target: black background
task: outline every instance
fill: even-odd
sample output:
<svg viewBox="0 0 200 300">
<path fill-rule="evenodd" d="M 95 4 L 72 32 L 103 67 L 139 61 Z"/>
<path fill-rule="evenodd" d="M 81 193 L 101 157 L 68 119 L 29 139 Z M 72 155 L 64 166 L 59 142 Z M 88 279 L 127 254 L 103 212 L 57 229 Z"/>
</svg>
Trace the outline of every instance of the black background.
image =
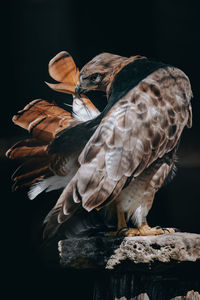
<svg viewBox="0 0 200 300">
<path fill-rule="evenodd" d="M 102 52 L 109 52 L 125 56 L 129 56 L 139 54 L 171 64 L 182 69 L 190 78 L 194 96 L 192 100 L 193 112 L 193 126 L 191 130 L 185 129 L 180 148 L 177 176 L 171 184 L 159 191 L 148 219 L 151 225 L 172 226 L 178 227 L 183 231 L 200 232 L 200 219 L 199 215 L 200 207 L 200 140 L 199 136 L 200 124 L 199 112 L 200 106 L 199 84 L 200 80 L 199 72 L 200 34 L 198 1 L 185 1 L 177 0 L 162 1 L 158 0 L 150 1 L 94 1 L 88 2 L 82 1 L 46 0 L 26 0 L 9 2 L 2 8 L 2 33 L 1 38 L 5 40 L 1 47 L 3 51 L 1 58 L 2 67 L 1 96 L 1 161 L 2 205 L 1 209 L 2 231 L 2 249 L 6 251 L 2 258 L 7 270 L 6 281 L 9 285 L 6 291 L 29 299 L 33 296 L 42 297 L 46 299 L 56 294 L 61 295 L 65 286 L 66 294 L 75 286 L 81 286 L 86 284 L 85 280 L 77 282 L 77 277 L 72 272 L 64 277 L 55 271 L 46 270 L 32 253 L 32 245 L 29 238 L 37 225 L 56 199 L 57 194 L 40 197 L 33 202 L 28 200 L 24 191 L 12 193 L 10 177 L 18 162 L 11 162 L 4 158 L 3 153 L 17 137 L 24 134 L 23 130 L 13 125 L 11 121 L 13 115 L 30 101 L 37 98 L 61 102 L 66 101 L 70 102 L 70 98 L 64 94 L 59 94 L 51 90 L 45 85 L 44 81 L 50 81 L 47 68 L 49 60 L 60 51 L 65 50 L 70 52 L 79 68 L 94 56 Z M 102 102 L 97 104 L 100 109 L 106 104 L 103 97 Z M 86 282 L 90 283 L 90 275 Z M 25 292 L 27 286 L 29 291 Z"/>
</svg>

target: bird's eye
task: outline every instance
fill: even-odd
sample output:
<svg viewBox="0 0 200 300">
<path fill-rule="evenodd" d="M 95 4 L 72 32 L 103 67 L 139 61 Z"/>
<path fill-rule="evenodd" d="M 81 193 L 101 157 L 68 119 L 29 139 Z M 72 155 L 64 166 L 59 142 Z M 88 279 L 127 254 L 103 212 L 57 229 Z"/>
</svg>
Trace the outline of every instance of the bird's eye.
<svg viewBox="0 0 200 300">
<path fill-rule="evenodd" d="M 90 80 L 96 82 L 97 83 L 101 81 L 102 79 L 102 75 L 98 73 L 94 73 L 96 74 L 92 74 L 90 77 Z"/>
</svg>

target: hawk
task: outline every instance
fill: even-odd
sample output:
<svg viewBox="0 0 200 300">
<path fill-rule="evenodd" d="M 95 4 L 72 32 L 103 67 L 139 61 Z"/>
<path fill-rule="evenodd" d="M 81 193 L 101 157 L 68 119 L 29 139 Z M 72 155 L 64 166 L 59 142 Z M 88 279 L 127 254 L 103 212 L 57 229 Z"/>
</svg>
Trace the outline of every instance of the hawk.
<svg viewBox="0 0 200 300">
<path fill-rule="evenodd" d="M 55 234 L 61 223 L 66 221 L 78 210 L 83 208 L 87 211 L 100 210 L 104 207 L 108 211 L 117 212 L 118 222 L 116 234 L 122 233 L 121 228 L 127 227 L 126 221 L 131 220 L 135 227 L 122 232 L 125 236 L 144 235 L 154 235 L 175 232 L 172 228 L 163 229 L 158 227 L 152 228 L 148 226 L 146 218 L 151 207 L 156 193 L 174 170 L 176 154 L 183 128 L 192 126 L 192 113 L 190 100 L 192 96 L 190 82 L 187 76 L 179 69 L 161 62 L 151 61 L 145 57 L 135 56 L 129 58 L 107 53 L 102 53 L 94 58 L 84 66 L 80 72 L 75 90 L 77 97 L 81 98 L 86 91 L 93 90 L 106 92 L 108 103 L 102 112 L 95 111 L 97 115 L 87 120 L 73 120 L 71 124 L 55 135 L 45 149 L 49 157 L 54 157 L 55 161 L 59 162 L 56 169 L 50 161 L 51 171 L 60 176 L 66 175 L 66 161 L 71 162 L 70 175 L 60 196 L 49 216 L 45 230 L 46 237 Z M 32 187 L 32 194 L 36 194 L 47 181 L 43 180 Z M 77 166 L 71 174 L 72 164 Z M 71 157 L 77 156 L 73 163 Z"/>
</svg>

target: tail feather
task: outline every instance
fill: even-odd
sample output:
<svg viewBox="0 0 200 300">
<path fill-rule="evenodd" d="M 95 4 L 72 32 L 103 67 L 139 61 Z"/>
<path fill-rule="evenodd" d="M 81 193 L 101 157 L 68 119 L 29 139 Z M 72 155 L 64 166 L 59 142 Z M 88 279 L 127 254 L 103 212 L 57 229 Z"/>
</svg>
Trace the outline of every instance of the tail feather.
<svg viewBox="0 0 200 300">
<path fill-rule="evenodd" d="M 51 177 L 44 179 L 40 178 L 42 179 L 36 182 L 37 183 L 32 184 L 28 193 L 28 196 L 30 200 L 31 200 L 35 199 L 38 195 L 45 191 L 49 188 L 50 185 L 51 187 L 51 182 L 54 176 L 51 176 Z M 59 189 L 59 186 L 57 184 L 54 189 Z M 62 188 L 62 184 L 60 187 L 61 188 Z"/>
<path fill-rule="evenodd" d="M 15 144 L 6 152 L 6 156 L 11 159 L 15 159 L 22 158 L 38 156 L 45 156 L 47 153 L 47 145 L 35 139 L 27 139 L 19 141 Z"/>
<path fill-rule="evenodd" d="M 12 185 L 12 191 L 17 191 L 19 189 L 32 186 L 33 185 L 44 178 L 46 176 L 42 175 L 36 178 L 26 178 L 28 179 L 21 181 L 23 180 L 19 181 L 21 182 L 17 181 Z"/>
<path fill-rule="evenodd" d="M 61 82 L 61 84 L 57 84 L 51 85 L 53 84 L 48 84 L 49 86 L 55 90 L 56 90 L 73 94 L 75 93 L 75 87 L 78 81 L 79 75 L 79 71 L 72 57 L 68 52 L 64 51 L 58 53 L 55 57 L 50 60 L 49 65 L 49 73 L 52 78 L 59 82 Z M 65 86 L 60 88 L 60 85 L 64 85 Z"/>
<path fill-rule="evenodd" d="M 31 173 L 25 174 L 22 176 L 18 177 L 14 179 L 14 184 L 12 188 L 15 191 L 20 188 L 27 187 L 28 187 L 42 180 L 51 176 L 52 176 L 52 172 L 47 168 L 40 169 L 36 171 Z"/>
<path fill-rule="evenodd" d="M 17 168 L 13 174 L 12 177 L 13 180 L 17 177 L 24 174 L 28 172 L 28 173 L 34 171 L 34 170 L 45 166 L 48 165 L 51 158 L 50 156 L 46 157 L 35 157 L 30 159 L 26 161 Z"/>
<path fill-rule="evenodd" d="M 41 180 L 32 185 L 28 194 L 28 195 L 31 200 L 35 198 L 41 193 L 44 191 L 48 192 L 65 188 L 66 186 L 72 178 L 74 174 L 73 171 L 65 176 L 61 176 L 55 175 L 45 178 L 44 178 Z"/>
<path fill-rule="evenodd" d="M 25 180 L 29 178 L 36 178 L 42 176 L 40 175 L 51 174 L 49 170 L 49 169 L 48 165 L 43 166 L 45 167 L 41 167 L 37 169 L 33 170 L 29 172 L 24 173 L 21 175 L 14 178 L 15 183 L 16 182 L 19 182 Z"/>
<path fill-rule="evenodd" d="M 17 159 L 30 158 L 17 168 L 12 177 L 15 182 L 13 188 L 16 189 L 30 185 L 54 174 L 52 170 L 52 166 L 54 163 L 54 158 L 48 153 L 47 148 L 49 144 L 54 138 L 57 133 L 67 127 L 74 121 L 70 113 L 54 104 L 48 102 L 44 100 L 39 99 L 31 102 L 22 110 L 17 113 L 13 118 L 15 124 L 31 132 L 33 137 L 33 138 L 22 140 L 18 142 L 14 145 L 6 152 L 6 156 L 11 159 Z"/>
<path fill-rule="evenodd" d="M 13 189 L 15 190 L 24 187 L 31 187 L 28 194 L 30 199 L 34 199 L 39 194 L 44 191 L 48 192 L 57 189 L 64 189 L 73 178 L 78 168 L 78 158 L 79 152 L 83 149 L 77 149 L 77 153 L 70 153 L 56 156 L 49 153 L 48 148 L 58 133 L 77 124 L 95 117 L 99 114 L 98 110 L 88 98 L 83 93 L 79 99 L 75 95 L 75 87 L 78 81 L 79 75 L 79 71 L 74 62 L 70 54 L 66 51 L 62 51 L 49 62 L 49 75 L 59 83 L 55 84 L 46 84 L 51 88 L 57 91 L 72 94 L 74 98 L 71 113 L 53 103 L 40 99 L 33 100 L 29 103 L 12 118 L 13 122 L 31 133 L 32 138 L 21 140 L 14 145 L 6 152 L 6 156 L 11 159 L 28 159 L 17 168 L 12 177 L 14 182 Z M 61 223 L 70 218 L 73 213 L 80 207 L 80 203 L 76 203 L 73 198 L 78 202 L 78 194 L 72 195 L 68 202 L 68 206 L 63 206 L 62 199 L 67 195 L 62 194 L 57 203 L 50 216 L 44 231 L 44 236 L 52 236 L 61 225 Z M 73 155 L 75 159 L 71 159 Z"/>
<path fill-rule="evenodd" d="M 72 214 L 65 215 L 64 219 L 61 220 L 59 219 L 59 215 L 61 207 L 59 206 L 54 207 L 49 214 L 46 219 L 46 224 L 43 231 L 43 238 L 45 239 L 49 239 L 53 237 L 58 231 L 59 229 L 63 224 L 63 222 L 65 222 L 73 216 L 75 212 L 81 208 L 81 204 L 79 202 L 78 204 L 76 203 L 72 212 L 70 213 Z"/>
<path fill-rule="evenodd" d="M 44 142 L 49 143 L 55 136 L 59 132 L 65 128 L 71 125 L 73 121 L 72 114 L 54 104 L 41 99 L 38 99 L 33 101 L 26 105 L 24 109 L 18 112 L 13 118 L 13 122 L 17 125 L 27 130 L 31 133 L 33 137 Z"/>
</svg>

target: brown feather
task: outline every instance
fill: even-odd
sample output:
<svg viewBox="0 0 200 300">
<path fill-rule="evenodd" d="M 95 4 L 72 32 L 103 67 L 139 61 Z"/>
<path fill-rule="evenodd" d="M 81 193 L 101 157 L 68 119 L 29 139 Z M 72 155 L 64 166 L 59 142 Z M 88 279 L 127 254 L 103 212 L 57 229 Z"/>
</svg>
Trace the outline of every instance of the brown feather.
<svg viewBox="0 0 200 300">
<path fill-rule="evenodd" d="M 69 85 L 69 91 L 74 93 L 74 89 L 78 81 L 79 77 L 79 71 L 75 64 L 73 59 L 69 53 L 65 51 L 63 51 L 59 53 L 49 62 L 49 73 L 52 78 L 59 82 L 63 82 Z"/>
<path fill-rule="evenodd" d="M 49 168 L 48 165 L 46 165 L 41 167 L 40 167 L 36 169 L 30 171 L 16 177 L 14 177 L 14 181 L 18 181 L 19 182 L 21 180 L 25 180 L 25 179 L 34 177 L 34 178 L 47 173 L 48 170 L 49 172 Z"/>
<path fill-rule="evenodd" d="M 71 125 L 73 121 L 71 114 L 63 109 L 55 105 L 44 100 L 39 99 L 32 101 L 27 105 L 26 105 L 24 109 L 18 112 L 18 114 L 13 117 L 13 122 L 17 125 L 27 130 L 32 133 L 33 137 L 48 143 L 54 138 L 56 134 L 65 128 Z"/>
<path fill-rule="evenodd" d="M 39 156 L 43 156 L 47 155 L 47 150 L 46 152 L 47 145 L 44 145 L 44 143 L 33 138 L 34 139 L 28 139 L 22 140 L 13 145 L 6 153 L 6 156 L 11 159 L 15 159 L 28 157 Z"/>
<path fill-rule="evenodd" d="M 50 172 L 46 172 L 46 173 L 36 177 L 35 176 L 31 177 L 29 177 L 22 179 L 19 181 L 15 181 L 15 182 L 12 187 L 12 190 L 15 191 L 22 188 L 27 187 L 29 187 L 34 184 L 40 181 L 41 180 L 42 180 L 51 176 L 52 176 L 52 173 Z"/>
<path fill-rule="evenodd" d="M 12 177 L 15 182 L 14 187 L 16 189 L 20 187 L 28 186 L 50 176 L 56 175 L 63 176 L 69 174 L 69 179 L 78 167 L 78 153 L 74 153 L 67 155 L 50 155 L 47 150 L 48 146 L 54 139 L 59 132 L 80 122 L 78 119 L 76 120 L 72 114 L 54 104 L 41 99 L 37 99 L 29 103 L 13 117 L 13 122 L 17 125 L 27 130 L 32 134 L 32 138 L 23 140 L 18 142 L 9 149 L 6 154 L 9 159 L 17 159 L 30 158 L 29 160 L 24 162 L 14 173 Z M 47 83 L 49 87 L 53 88 L 55 90 L 75 95 L 75 87 L 77 83 L 79 75 L 79 71 L 72 58 L 67 52 L 63 51 L 54 57 L 49 63 L 49 73 L 51 77 L 61 83 L 55 84 L 51 84 Z M 76 97 L 76 100 L 80 102 L 77 108 L 81 118 L 81 113 L 87 117 L 88 110 L 92 116 L 99 113 L 99 112 L 90 100 L 86 96 L 82 94 L 80 98 Z M 75 102 L 73 102 L 73 109 L 75 109 Z M 91 116 L 88 112 L 88 118 Z"/>
<path fill-rule="evenodd" d="M 39 168 L 41 168 L 47 166 L 51 160 L 51 156 L 50 155 L 48 156 L 40 157 L 36 157 L 29 159 L 19 166 L 15 171 L 12 176 L 13 181 L 15 178 L 30 172 L 37 170 Z"/>
<path fill-rule="evenodd" d="M 61 195 L 53 211 L 53 223 L 50 219 L 47 225 L 55 234 L 57 218 L 61 223 L 68 219 L 76 208 L 81 204 L 88 211 L 101 208 L 109 204 L 116 199 L 117 204 L 120 197 L 122 201 L 126 198 L 126 188 L 131 186 L 128 197 L 141 198 L 140 203 L 147 201 L 147 213 L 151 206 L 155 192 L 163 183 L 173 165 L 174 157 L 170 154 L 175 152 L 182 132 L 185 125 L 190 126 L 192 118 L 190 102 L 192 94 L 188 77 L 181 71 L 172 67 L 167 67 L 153 72 L 131 90 L 116 103 L 104 117 L 95 132 L 86 145 L 79 158 L 80 167 L 78 171 Z M 127 64 L 134 60 L 138 57 L 127 58 L 107 53 L 103 53 L 92 59 L 80 72 L 81 86 L 84 90 L 92 86 L 90 79 L 91 74 L 101 74 L 102 78 L 96 89 L 105 91 L 109 94 L 112 82 L 118 72 Z M 137 207 L 134 203 L 133 208 L 127 211 L 127 215 L 134 213 Z M 139 189 L 143 190 L 147 194 L 133 195 Z M 141 185 L 143 189 L 137 188 L 137 182 Z M 136 225 L 141 224 L 138 217 Z M 142 217 L 146 217 L 144 210 Z"/>
<path fill-rule="evenodd" d="M 142 81 L 126 95 L 122 99 L 118 101 L 112 109 L 104 118 L 96 131 L 85 147 L 79 158 L 79 162 L 81 166 L 78 171 L 73 185 L 68 187 L 63 198 L 63 206 L 66 207 L 66 203 L 71 196 L 71 190 L 75 189 L 79 193 L 83 207 L 89 211 L 95 208 L 98 209 L 107 204 L 107 200 L 112 201 L 121 191 L 127 179 L 131 176 L 137 177 L 155 161 L 159 158 L 170 152 L 176 145 L 184 128 L 188 121 L 189 116 L 188 105 L 181 96 L 183 87 L 182 82 L 180 87 L 180 80 L 173 79 L 183 76 L 185 90 L 188 90 L 186 97 L 189 104 L 191 96 L 191 90 L 189 87 L 189 81 L 182 71 L 177 69 L 168 67 L 167 69 L 160 69 L 150 75 Z M 179 106 L 178 112 L 175 112 L 174 106 Z M 175 95 L 181 94 L 179 98 Z M 158 78 L 163 80 L 159 82 Z M 173 94 L 170 93 L 173 88 Z M 185 109 L 181 108 L 185 105 Z M 162 123 L 165 124 L 162 128 Z"/>
<path fill-rule="evenodd" d="M 49 87 L 53 90 L 57 92 L 65 93 L 70 94 L 75 94 L 75 87 L 74 83 L 63 83 L 63 82 L 55 84 L 51 83 L 45 82 L 48 86 Z"/>
</svg>

